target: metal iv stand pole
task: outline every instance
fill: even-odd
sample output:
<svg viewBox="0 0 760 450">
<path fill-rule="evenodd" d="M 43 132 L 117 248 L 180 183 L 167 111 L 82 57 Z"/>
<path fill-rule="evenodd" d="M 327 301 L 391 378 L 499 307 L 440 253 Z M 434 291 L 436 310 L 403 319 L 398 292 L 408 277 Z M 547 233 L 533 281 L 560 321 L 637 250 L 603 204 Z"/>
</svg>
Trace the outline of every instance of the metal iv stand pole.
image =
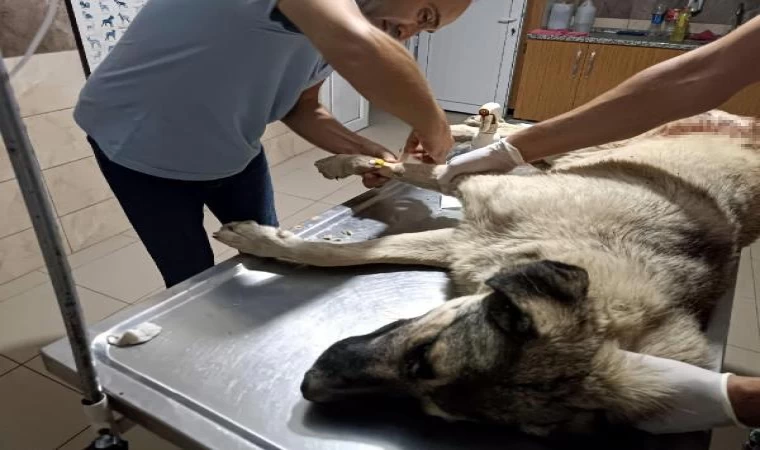
<svg viewBox="0 0 760 450">
<path fill-rule="evenodd" d="M 78 296 L 50 200 L 46 194 L 38 162 L 19 113 L 19 108 L 11 87 L 8 72 L 0 53 L 0 131 L 32 222 L 51 279 L 70 343 L 84 397 L 82 403 L 87 417 L 100 436 L 88 449 L 128 450 L 128 443 L 120 437 L 111 409 L 108 405 L 108 398 L 104 393 L 98 379 L 85 323 Z"/>
</svg>

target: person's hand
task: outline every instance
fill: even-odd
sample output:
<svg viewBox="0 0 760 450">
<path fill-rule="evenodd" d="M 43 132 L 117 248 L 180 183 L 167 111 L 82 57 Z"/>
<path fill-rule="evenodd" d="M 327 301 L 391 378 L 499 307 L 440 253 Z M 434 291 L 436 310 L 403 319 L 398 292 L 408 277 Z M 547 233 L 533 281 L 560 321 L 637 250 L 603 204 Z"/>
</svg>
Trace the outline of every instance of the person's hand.
<svg viewBox="0 0 760 450">
<path fill-rule="evenodd" d="M 441 164 L 445 162 L 447 156 L 455 144 L 450 128 L 446 126 L 445 131 L 428 136 L 425 136 L 416 131 L 412 131 L 405 144 L 403 152 L 404 156 L 410 156 L 423 162 L 432 164 L 435 163 Z"/>
<path fill-rule="evenodd" d="M 439 175 L 438 182 L 444 191 L 449 191 L 453 180 L 460 175 L 485 172 L 498 172 L 505 173 L 509 172 L 516 167 L 525 163 L 518 149 L 509 143 L 504 139 L 485 147 L 473 150 L 453 158 Z"/>
<path fill-rule="evenodd" d="M 394 154 L 384 147 L 380 145 L 372 143 L 362 148 L 361 153 L 362 154 L 379 158 L 389 162 L 397 162 L 398 158 Z M 364 186 L 368 188 L 372 188 L 381 187 L 391 179 L 380 175 L 377 171 L 373 171 L 362 174 L 363 182 Z"/>
<path fill-rule="evenodd" d="M 667 409 L 664 413 L 635 424 L 636 428 L 655 434 L 681 433 L 706 430 L 721 426 L 736 425 L 743 426 L 736 417 L 729 393 L 731 380 L 734 376 L 730 374 L 722 374 L 674 360 L 661 358 L 649 355 L 624 352 L 629 363 L 645 367 L 650 373 L 657 374 L 659 384 L 669 389 L 672 393 L 668 402 Z"/>
</svg>

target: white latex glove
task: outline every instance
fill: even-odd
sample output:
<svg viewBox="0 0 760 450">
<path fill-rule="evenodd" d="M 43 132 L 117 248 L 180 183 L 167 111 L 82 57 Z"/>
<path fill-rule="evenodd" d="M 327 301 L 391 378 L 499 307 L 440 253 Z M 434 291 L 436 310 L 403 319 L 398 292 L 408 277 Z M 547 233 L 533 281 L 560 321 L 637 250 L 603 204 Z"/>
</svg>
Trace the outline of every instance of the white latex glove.
<svg viewBox="0 0 760 450">
<path fill-rule="evenodd" d="M 525 163 L 518 149 L 506 141 L 506 139 L 501 139 L 500 141 L 485 147 L 473 150 L 464 154 L 454 157 L 445 167 L 438 176 L 439 185 L 446 191 L 450 191 L 450 186 L 453 180 L 459 175 L 484 172 L 509 172 L 516 167 Z"/>
<path fill-rule="evenodd" d="M 641 354 L 626 352 L 627 357 L 662 375 L 661 382 L 670 386 L 675 392 L 670 410 L 661 415 L 636 424 L 636 428 L 655 434 L 679 433 L 708 430 L 717 427 L 732 425 L 743 426 L 736 417 L 727 392 L 728 379 L 732 374 L 722 374 L 677 361 Z"/>
</svg>

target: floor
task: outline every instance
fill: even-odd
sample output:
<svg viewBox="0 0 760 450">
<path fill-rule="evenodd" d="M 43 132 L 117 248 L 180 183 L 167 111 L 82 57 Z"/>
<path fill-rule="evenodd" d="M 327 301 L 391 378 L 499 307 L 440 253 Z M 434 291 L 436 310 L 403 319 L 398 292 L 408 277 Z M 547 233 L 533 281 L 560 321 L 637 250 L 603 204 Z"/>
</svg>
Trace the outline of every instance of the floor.
<svg viewBox="0 0 760 450">
<path fill-rule="evenodd" d="M 40 348 L 64 335 L 64 330 L 46 271 L 39 270 L 0 286 L 0 450 L 17 450 L 82 449 L 93 439 L 79 405 L 80 398 L 76 389 L 46 372 L 39 355 Z M 133 232 L 127 232 L 70 256 L 87 321 L 98 321 L 145 299 L 162 288 L 161 278 L 143 246 Z M 322 179 L 313 168 L 313 162 L 326 154 L 318 150 L 311 150 L 272 168 L 278 213 L 284 227 L 291 227 L 365 191 L 360 182 L 354 179 L 337 182 Z M 760 244 L 743 251 L 727 356 L 728 370 L 742 374 L 760 374 Z M 409 132 L 405 126 L 384 114 L 374 114 L 371 127 L 360 133 L 394 150 L 400 148 Z M 132 450 L 164 450 L 177 448 L 140 427 L 135 427 L 126 434 Z M 729 428 L 715 432 L 712 450 L 739 450 L 747 432 Z M 233 255 L 233 251 L 214 243 L 216 259 L 221 261 Z M 213 231 L 220 225 L 209 215 L 206 222 L 206 230 Z"/>
</svg>

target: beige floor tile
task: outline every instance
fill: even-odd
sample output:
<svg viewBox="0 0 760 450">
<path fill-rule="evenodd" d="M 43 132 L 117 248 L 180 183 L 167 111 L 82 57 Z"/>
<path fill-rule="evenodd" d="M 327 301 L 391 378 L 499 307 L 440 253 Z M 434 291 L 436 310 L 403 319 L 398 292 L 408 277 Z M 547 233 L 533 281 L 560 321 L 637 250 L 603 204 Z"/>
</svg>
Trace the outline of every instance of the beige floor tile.
<svg viewBox="0 0 760 450">
<path fill-rule="evenodd" d="M 10 281 L 27 274 L 43 266 L 44 262 L 35 233 L 33 229 L 29 229 L 19 233 L 0 239 L 0 283 L 4 283 Z"/>
<path fill-rule="evenodd" d="M 285 219 L 310 205 L 315 201 L 304 198 L 280 192 L 275 192 L 275 202 L 277 214 L 279 219 Z"/>
<path fill-rule="evenodd" d="M 116 199 L 110 199 L 77 211 L 62 217 L 61 221 L 68 241 L 72 247 L 73 251 L 79 251 L 113 236 L 123 233 L 131 228 L 127 218 Z"/>
<path fill-rule="evenodd" d="M 760 376 L 760 353 L 737 347 L 731 345 L 727 345 L 724 367 L 724 371 L 746 376 Z"/>
<path fill-rule="evenodd" d="M 79 394 L 25 367 L 21 367 L 0 378 L 0 449 L 36 449 L 43 450 L 54 449 L 84 429 L 87 425 L 81 406 Z"/>
<path fill-rule="evenodd" d="M 75 122 L 73 116 L 73 109 L 65 109 L 27 118 L 25 121 L 31 141 L 41 168 L 45 169 L 92 156 L 92 150 L 87 141 L 85 133 Z"/>
<path fill-rule="evenodd" d="M 120 300 L 132 303 L 149 293 L 163 286 L 163 280 L 153 261 L 142 243 L 135 243 L 116 251 L 104 257 L 75 269 L 74 276 L 78 284 L 90 289 Z"/>
<path fill-rule="evenodd" d="M 289 159 L 275 166 L 270 169 L 273 176 L 277 175 L 278 176 L 285 175 L 296 170 L 303 169 L 310 169 L 316 171 L 314 163 L 319 160 L 330 156 L 329 153 L 319 149 L 314 148 L 303 153 L 295 157 Z"/>
<path fill-rule="evenodd" d="M 81 392 L 80 388 L 76 386 L 70 384 L 58 377 L 48 371 L 44 365 L 41 354 L 28 361 L 24 365 L 25 367 L 66 386 L 74 390 Z"/>
<path fill-rule="evenodd" d="M 321 199 L 320 202 L 332 205 L 339 205 L 364 193 L 368 190 L 362 183 L 361 179 L 357 177 L 350 179 L 348 184 L 331 194 Z"/>
<path fill-rule="evenodd" d="M 726 427 L 713 430 L 710 450 L 741 450 L 748 437 L 748 430 L 736 427 Z"/>
<path fill-rule="evenodd" d="M 277 121 L 267 125 L 264 133 L 260 139 L 262 142 L 289 132 L 290 130 L 283 122 Z"/>
<path fill-rule="evenodd" d="M 217 255 L 215 255 L 215 259 L 214 264 L 218 264 L 237 255 L 238 251 L 234 249 L 230 248 L 229 247 L 226 251 L 222 252 Z"/>
<path fill-rule="evenodd" d="M 69 256 L 69 263 L 72 268 L 77 268 L 108 255 L 137 241 L 137 239 L 126 236 L 122 234 L 112 237 L 92 246 L 86 248 Z M 40 269 L 43 273 L 47 273 L 47 267 Z"/>
<path fill-rule="evenodd" d="M 736 301 L 750 301 L 754 302 L 756 298 L 755 293 L 755 288 L 753 266 L 750 249 L 749 247 L 742 250 L 738 273 L 736 282 L 735 297 Z"/>
<path fill-rule="evenodd" d="M 363 136 L 377 143 L 384 146 L 389 150 L 396 153 L 402 148 L 406 141 L 411 130 L 408 126 L 398 119 L 391 117 L 384 121 L 380 122 L 375 122 L 369 127 L 363 130 L 359 131 L 359 135 Z"/>
<path fill-rule="evenodd" d="M 204 225 L 214 256 L 220 255 L 231 248 L 211 237 L 214 232 L 218 231 L 222 224 L 220 222 L 209 210 L 204 210 Z"/>
<path fill-rule="evenodd" d="M 0 357 L 0 376 L 19 366 L 19 364 L 5 357 L 1 356 Z"/>
<path fill-rule="evenodd" d="M 69 108 L 74 106 L 85 80 L 78 52 L 75 50 L 38 54 L 34 55 L 24 69 L 20 76 L 14 78 L 12 83 L 20 108 L 22 117 Z M 21 58 L 8 58 L 9 68 L 14 65 Z"/>
<path fill-rule="evenodd" d="M 50 280 L 47 274 L 39 271 L 35 271 L 0 285 L 0 303 L 4 300 L 24 292 Z"/>
<path fill-rule="evenodd" d="M 101 202 L 112 197 L 112 193 L 93 156 L 48 169 L 44 171 L 44 176 L 53 200 L 58 215 L 62 216 Z"/>
<path fill-rule="evenodd" d="M 18 184 L 16 180 L 10 180 L 5 182 L 0 183 L 0 210 L 3 212 L 0 215 L 0 237 L 8 236 L 22 231 L 31 227 L 31 221 L 28 213 Z"/>
<path fill-rule="evenodd" d="M 314 167 L 308 167 L 295 170 L 284 175 L 273 174 L 273 181 L 276 192 L 283 193 L 311 200 L 319 200 L 331 194 L 352 181 L 351 179 L 337 180 L 331 180 L 325 179 Z"/>
<path fill-rule="evenodd" d="M 6 148 L 2 139 L 0 139 L 0 182 L 8 181 L 15 178 L 15 174 L 12 167 Z"/>
<path fill-rule="evenodd" d="M 755 302 L 739 301 L 734 303 L 733 307 L 728 339 L 728 344 L 754 351 L 760 352 L 760 327 L 758 323 L 758 317 Z"/>
<path fill-rule="evenodd" d="M 280 227 L 284 229 L 289 229 L 313 218 L 319 215 L 332 207 L 332 205 L 320 202 L 316 202 L 292 215 L 286 219 L 280 221 Z"/>
<path fill-rule="evenodd" d="M 46 283 L 24 293 L 0 302 L 0 353 L 19 362 L 25 362 L 37 355 L 40 348 L 52 342 L 65 335 L 65 330 L 51 283 Z M 98 321 L 125 307 L 126 304 L 81 287 L 78 291 L 86 320 L 90 322 Z"/>
<path fill-rule="evenodd" d="M 136 240 L 138 240 L 140 239 L 137 233 L 134 229 L 130 229 L 130 230 L 123 232 L 122 235 L 133 238 Z"/>
</svg>

